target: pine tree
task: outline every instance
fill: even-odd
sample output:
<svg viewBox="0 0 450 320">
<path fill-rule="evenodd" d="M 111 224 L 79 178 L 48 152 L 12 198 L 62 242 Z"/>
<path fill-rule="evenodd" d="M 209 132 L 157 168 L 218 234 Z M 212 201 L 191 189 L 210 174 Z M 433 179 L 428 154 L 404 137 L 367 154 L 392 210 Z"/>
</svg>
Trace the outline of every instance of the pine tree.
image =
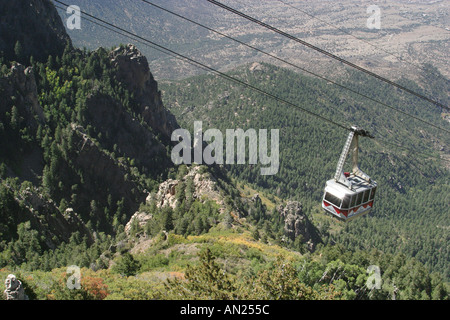
<svg viewBox="0 0 450 320">
<path fill-rule="evenodd" d="M 140 263 L 134 259 L 134 257 L 129 252 L 125 252 L 119 259 L 117 263 L 113 268 L 114 271 L 118 273 L 122 274 L 126 276 L 135 276 L 138 271 L 140 267 Z"/>
<path fill-rule="evenodd" d="M 173 212 L 171 208 L 170 207 L 166 207 L 163 209 L 162 216 L 162 229 L 166 231 L 169 231 L 173 229 L 174 228 L 173 219 Z"/>
<path fill-rule="evenodd" d="M 200 252 L 199 255 L 200 262 L 198 266 L 188 266 L 185 275 L 186 281 L 176 278 L 173 280 L 168 279 L 165 285 L 169 294 L 179 298 L 196 299 L 228 300 L 237 298 L 235 283 L 231 277 L 216 263 L 215 258 L 209 248 L 207 248 Z"/>
<path fill-rule="evenodd" d="M 14 49 L 15 59 L 19 62 L 24 63 L 25 56 L 24 54 L 24 50 L 22 45 L 20 41 L 16 41 L 15 46 L 14 44 Z"/>
</svg>

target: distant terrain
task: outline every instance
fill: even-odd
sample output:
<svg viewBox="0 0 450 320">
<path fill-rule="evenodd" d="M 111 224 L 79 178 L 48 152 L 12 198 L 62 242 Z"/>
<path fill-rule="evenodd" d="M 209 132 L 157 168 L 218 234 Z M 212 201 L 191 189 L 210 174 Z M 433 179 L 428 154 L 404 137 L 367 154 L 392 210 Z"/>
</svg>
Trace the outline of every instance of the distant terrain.
<svg viewBox="0 0 450 320">
<path fill-rule="evenodd" d="M 386 76 L 396 78 L 403 75 L 409 78 L 417 78 L 417 66 L 427 62 L 433 64 L 445 77 L 449 78 L 450 3 L 446 1 L 393 1 L 375 2 L 366 0 L 356 2 L 351 0 L 337 1 L 296 1 L 292 0 L 272 1 L 227 1 L 223 3 L 343 58 Z M 247 62 L 264 61 L 271 63 L 277 62 L 232 41 L 154 7 L 141 1 L 121 0 L 112 2 L 79 0 L 72 0 L 71 4 L 78 5 L 83 10 L 149 39 L 219 69 L 226 70 Z M 317 72 L 331 76 L 340 74 L 343 69 L 337 62 L 259 26 L 211 4 L 205 0 L 182 1 L 178 0 L 153 0 L 154 3 L 253 46 Z M 202 70 L 142 45 L 136 44 L 150 60 L 151 67 L 159 79 L 173 79 L 201 73 Z M 111 46 L 119 42 L 129 43 L 129 39 L 113 33 L 87 21 L 82 21 L 82 30 L 67 30 L 76 46 L 94 49 L 99 46 Z M 381 30 L 369 29 L 366 22 L 371 15 L 365 10 L 375 3 L 381 10 Z M 63 19 L 68 17 L 67 13 L 58 10 Z"/>
</svg>

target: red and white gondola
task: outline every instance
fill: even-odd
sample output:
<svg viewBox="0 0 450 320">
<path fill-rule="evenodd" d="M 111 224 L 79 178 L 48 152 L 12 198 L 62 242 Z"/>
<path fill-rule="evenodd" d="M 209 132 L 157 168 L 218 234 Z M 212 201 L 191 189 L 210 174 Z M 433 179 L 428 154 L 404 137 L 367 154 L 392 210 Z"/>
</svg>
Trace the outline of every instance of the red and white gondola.
<svg viewBox="0 0 450 320">
<path fill-rule="evenodd" d="M 359 141 L 359 136 L 372 137 L 367 131 L 357 127 L 353 127 L 345 144 L 338 163 L 334 179 L 328 180 L 326 183 L 322 201 L 322 207 L 325 211 L 342 220 L 347 221 L 366 214 L 372 210 L 374 203 L 375 194 L 377 187 L 377 183 L 371 179 L 368 175 L 361 171 L 358 165 Z M 344 172 L 343 169 L 347 156 L 350 151 L 352 152 L 352 172 Z"/>
</svg>

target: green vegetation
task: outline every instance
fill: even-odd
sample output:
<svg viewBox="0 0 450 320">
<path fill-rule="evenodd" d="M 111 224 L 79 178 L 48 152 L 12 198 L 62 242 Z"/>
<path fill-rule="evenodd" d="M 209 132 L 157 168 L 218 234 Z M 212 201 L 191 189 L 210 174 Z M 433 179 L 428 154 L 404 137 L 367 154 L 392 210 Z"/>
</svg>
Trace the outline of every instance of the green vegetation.
<svg viewBox="0 0 450 320">
<path fill-rule="evenodd" d="M 65 299 L 99 300 L 110 299 L 358 299 L 423 299 L 448 300 L 448 211 L 449 171 L 436 161 L 390 149 L 376 142 L 363 141 L 362 167 L 380 183 L 374 214 L 345 225 L 322 214 L 319 204 L 324 183 L 332 174 L 346 134 L 298 111 L 285 108 L 264 97 L 212 76 L 205 76 L 163 84 L 163 98 L 183 126 L 190 129 L 194 120 L 203 120 L 204 128 L 279 128 L 281 132 L 280 171 L 276 176 L 260 176 L 260 166 L 172 166 L 169 137 L 148 122 L 136 93 L 126 85 L 111 60 L 110 52 L 101 48 L 94 51 L 73 49 L 68 43 L 63 53 L 35 61 L 21 42 L 14 42 L 14 60 L 33 67 L 29 70 L 0 56 L 0 244 L 0 280 L 13 272 L 23 283 L 30 299 L 54 300 Z M 442 133 L 407 122 L 399 114 L 387 113 L 370 104 L 362 106 L 357 97 L 344 95 L 328 85 L 264 63 L 261 69 L 253 72 L 244 67 L 231 71 L 232 75 L 325 116 L 347 123 L 355 122 L 386 138 L 396 133 L 396 142 L 437 155 L 449 141 Z M 312 247 L 302 236 L 288 237 L 284 219 L 278 210 L 288 200 L 298 200 L 321 239 Z M 400 107 L 411 105 L 409 112 L 443 125 L 437 111 L 407 97 L 398 95 L 354 74 L 348 74 L 348 82 L 360 87 L 380 88 L 369 93 Z M 163 206 L 154 197 L 160 184 L 169 179 L 178 180 L 169 193 L 177 205 Z M 69 290 L 67 266 L 81 267 L 81 289 Z M 370 266 L 379 266 L 381 281 L 380 288 L 370 287 Z M 217 198 L 199 194 L 194 179 L 205 182 Z M 127 224 L 136 212 L 148 218 L 144 225 L 137 218 Z M 433 85 L 433 93 L 440 97 L 445 89 Z M 155 82 L 153 84 L 156 98 L 160 96 Z M 187 173 L 197 168 L 195 178 Z"/>
<path fill-rule="evenodd" d="M 218 128 L 223 132 L 228 128 L 280 129 L 280 170 L 276 176 L 260 176 L 259 166 L 231 165 L 226 167 L 234 179 L 253 186 L 253 188 L 284 199 L 295 199 L 301 202 L 305 210 L 319 229 L 325 243 L 344 245 L 348 250 L 376 248 L 386 253 L 407 255 L 416 258 L 432 270 L 441 272 L 447 280 L 449 276 L 448 226 L 449 212 L 447 208 L 450 172 L 439 161 L 390 145 L 382 144 L 383 140 L 439 157 L 438 149 L 449 144 L 449 136 L 433 128 L 369 101 L 362 103 L 362 98 L 343 92 L 332 86 L 279 67 L 263 64 L 261 68 L 251 72 L 247 66 L 234 70 L 231 75 L 323 116 L 348 125 L 356 124 L 369 130 L 382 141 L 362 139 L 360 156 L 361 168 L 377 181 L 380 186 L 374 210 L 370 216 L 350 222 L 345 226 L 330 219 L 324 219 L 320 204 L 325 181 L 332 177 L 346 137 L 345 132 L 291 107 L 286 106 L 260 94 L 214 76 L 200 76 L 176 82 L 161 83 L 165 103 L 177 117 L 183 127 L 191 128 L 194 120 L 203 120 L 203 129 Z M 354 73 L 349 73 L 347 84 L 374 98 L 444 127 L 448 126 L 441 118 L 440 113 L 431 106 L 407 95 L 399 94 L 390 88 Z M 441 87 L 432 86 L 436 96 L 445 96 Z M 420 91 L 416 84 L 406 80 L 401 80 L 408 86 Z M 436 144 L 429 144 L 431 138 Z"/>
<path fill-rule="evenodd" d="M 1 181 L 0 186 L 0 266 L 20 266 L 27 270 L 37 269 L 48 270 L 66 265 L 70 263 L 85 267 L 95 264 L 104 267 L 98 256 L 111 245 L 115 236 L 123 232 L 123 226 L 143 199 L 143 189 L 152 190 L 167 173 L 165 148 L 154 154 L 155 166 L 149 167 L 132 152 L 141 146 L 139 139 L 134 139 L 134 145 L 124 141 L 127 145 L 117 142 L 117 132 L 115 127 L 105 128 L 93 125 L 98 121 L 95 106 L 90 101 L 97 98 L 104 99 L 112 114 L 141 118 L 137 113 L 135 100 L 116 76 L 107 51 L 103 49 L 92 52 L 74 50 L 68 45 L 61 57 L 49 56 L 46 63 L 37 62 L 31 59 L 39 103 L 42 108 L 42 113 L 23 102 L 22 91 L 13 84 L 14 76 L 11 67 L 18 68 L 13 62 L 5 63 L 1 60 L 2 79 L 0 86 L 3 102 L 1 107 L 0 142 Z M 86 139 L 92 140 L 92 152 L 97 158 L 106 162 L 109 167 L 110 178 L 104 177 L 108 172 L 97 173 L 95 169 L 80 163 L 80 147 L 86 144 Z M 78 230 L 66 230 L 64 219 L 67 209 L 73 210 L 86 227 Z M 160 138 L 150 133 L 148 144 L 161 144 Z M 30 208 L 37 198 L 41 203 L 36 216 Z M 142 131 L 148 131 L 148 126 L 142 125 Z M 12 88 L 12 95 L 4 94 Z M 115 181 L 122 174 L 123 181 Z M 94 232 L 96 240 L 91 239 Z"/>
<path fill-rule="evenodd" d="M 176 248 L 168 254 L 159 253 L 151 256 L 147 253 L 131 255 L 127 253 L 119 257 L 114 267 L 95 271 L 90 268 L 81 268 L 81 289 L 69 290 L 66 285 L 67 277 L 65 268 L 56 268 L 49 271 L 21 271 L 17 274 L 26 286 L 28 295 L 37 299 L 182 299 L 257 299 L 279 300 L 302 299 L 306 300 L 353 299 L 441 300 L 448 299 L 448 290 L 436 274 L 430 275 L 424 267 L 414 259 L 409 259 L 402 255 L 387 255 L 374 249 L 369 252 L 359 250 L 353 253 L 338 246 L 323 247 L 314 253 L 301 256 L 272 245 L 265 245 L 247 238 L 242 233 L 224 234 L 222 238 L 204 236 L 182 240 L 185 245 L 197 246 L 196 253 L 189 255 L 185 253 L 176 254 Z M 371 265 L 377 265 L 382 270 L 380 288 L 371 287 L 367 285 L 370 275 L 367 268 Z M 3 279 L 14 270 L 0 268 L 0 275 Z M 161 252 L 166 251 L 167 244 L 161 247 Z"/>
</svg>

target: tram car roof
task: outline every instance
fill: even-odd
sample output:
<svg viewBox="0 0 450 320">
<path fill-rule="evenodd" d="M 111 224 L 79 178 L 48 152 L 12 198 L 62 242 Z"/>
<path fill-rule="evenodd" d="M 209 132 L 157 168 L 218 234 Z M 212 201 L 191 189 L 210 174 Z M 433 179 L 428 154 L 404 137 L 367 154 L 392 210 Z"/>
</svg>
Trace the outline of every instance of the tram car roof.
<svg viewBox="0 0 450 320">
<path fill-rule="evenodd" d="M 351 183 L 351 189 L 341 183 L 338 182 L 333 179 L 327 181 L 326 184 L 325 191 L 336 195 L 336 191 L 341 195 L 340 198 L 342 198 L 346 195 L 351 195 L 371 189 L 377 186 L 376 182 L 374 181 L 369 182 L 351 173 L 347 178 Z"/>
</svg>

